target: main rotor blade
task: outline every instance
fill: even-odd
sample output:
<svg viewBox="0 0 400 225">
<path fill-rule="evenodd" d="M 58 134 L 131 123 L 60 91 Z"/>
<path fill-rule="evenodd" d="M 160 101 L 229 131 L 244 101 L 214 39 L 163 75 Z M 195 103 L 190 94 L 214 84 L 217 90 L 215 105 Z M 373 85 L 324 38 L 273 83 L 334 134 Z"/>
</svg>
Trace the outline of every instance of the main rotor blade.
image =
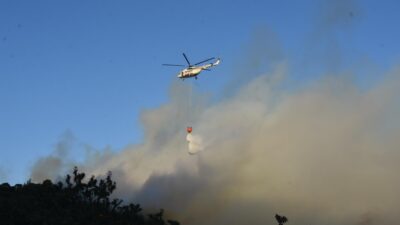
<svg viewBox="0 0 400 225">
<path fill-rule="evenodd" d="M 215 59 L 215 57 L 213 57 L 202 61 L 195 64 L 193 65 L 198 65 L 205 62 Z"/>
<path fill-rule="evenodd" d="M 191 65 L 186 55 L 184 54 L 186 53 L 182 53 L 189 66 L 191 66 Z"/>
<path fill-rule="evenodd" d="M 175 64 L 161 64 L 164 66 L 176 66 L 185 67 L 185 65 Z"/>
</svg>

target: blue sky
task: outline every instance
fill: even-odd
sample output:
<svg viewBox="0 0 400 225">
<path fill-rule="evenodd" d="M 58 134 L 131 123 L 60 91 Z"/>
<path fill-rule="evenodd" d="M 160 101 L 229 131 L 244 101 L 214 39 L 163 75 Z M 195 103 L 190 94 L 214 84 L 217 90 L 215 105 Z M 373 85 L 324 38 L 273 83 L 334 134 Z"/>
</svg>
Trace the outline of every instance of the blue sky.
<svg viewBox="0 0 400 225">
<path fill-rule="evenodd" d="M 1 0 L 0 5 L 0 170 L 9 174 L 6 179 L 12 182 L 24 182 L 29 174 L 29 169 L 38 158 L 50 154 L 56 144 L 66 133 L 71 134 L 80 142 L 101 149 L 110 145 L 116 152 L 129 144 L 141 142 L 142 134 L 139 117 L 142 110 L 159 106 L 168 100 L 168 91 L 178 69 L 162 67 L 162 63 L 184 63 L 181 53 L 186 52 L 192 62 L 215 56 L 221 57 L 224 62 L 215 71 L 200 78 L 198 87 L 217 96 L 222 95 L 224 89 L 231 81 L 238 67 L 249 58 L 259 42 L 265 42 L 267 46 L 277 43 L 281 45 L 283 57 L 287 59 L 293 71 L 300 71 L 292 75 L 294 80 L 310 80 L 319 72 L 331 66 L 340 72 L 365 61 L 371 63 L 371 68 L 359 68 L 355 71 L 359 83 L 369 85 L 380 78 L 368 73 L 387 70 L 398 61 L 400 33 L 397 24 L 400 18 L 398 1 L 265 1 L 261 0 L 245 1 L 176 1 L 97 1 L 93 0 L 77 1 L 13 1 Z M 309 54 L 318 56 L 333 51 L 341 58 L 331 62 L 309 61 Z M 338 24 L 330 24 L 330 13 L 334 7 L 338 7 L 340 18 Z M 76 158 L 84 156 L 79 147 L 74 152 Z M 327 47 L 311 49 L 316 41 Z M 262 72 L 255 69 L 252 75 Z"/>
</svg>

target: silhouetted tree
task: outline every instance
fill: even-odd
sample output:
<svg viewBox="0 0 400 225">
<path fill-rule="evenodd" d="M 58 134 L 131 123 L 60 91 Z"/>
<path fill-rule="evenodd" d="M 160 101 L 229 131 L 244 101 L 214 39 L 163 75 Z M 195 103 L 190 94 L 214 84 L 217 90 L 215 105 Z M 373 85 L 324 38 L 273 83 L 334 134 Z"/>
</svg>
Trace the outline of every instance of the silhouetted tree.
<svg viewBox="0 0 400 225">
<path fill-rule="evenodd" d="M 33 183 L 29 180 L 25 185 L 18 184 L 11 186 L 7 183 L 0 184 L 0 224 L 15 225 L 103 225 L 164 225 L 163 210 L 155 214 L 151 214 L 146 217 L 142 214 L 142 209 L 139 204 L 134 204 L 122 205 L 123 201 L 120 199 L 110 199 L 110 196 L 116 188 L 116 182 L 112 181 L 112 175 L 110 171 L 104 179 L 97 179 L 93 176 L 85 183 L 85 173 L 80 173 L 76 166 L 73 171 L 72 176 L 67 174 L 64 182 L 59 182 L 55 184 L 50 180 L 45 180 L 40 184 Z M 169 225 L 179 225 L 177 221 L 168 220 Z"/>
<path fill-rule="evenodd" d="M 279 225 L 283 225 L 284 223 L 288 222 L 288 220 L 285 216 L 281 216 L 277 214 L 276 213 L 275 217 Z"/>
</svg>

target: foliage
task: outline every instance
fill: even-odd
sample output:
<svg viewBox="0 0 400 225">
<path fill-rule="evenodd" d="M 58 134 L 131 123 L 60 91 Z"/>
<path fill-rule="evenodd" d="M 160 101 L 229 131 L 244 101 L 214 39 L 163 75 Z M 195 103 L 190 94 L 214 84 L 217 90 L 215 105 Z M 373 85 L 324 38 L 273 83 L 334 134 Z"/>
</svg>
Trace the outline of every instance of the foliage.
<svg viewBox="0 0 400 225">
<path fill-rule="evenodd" d="M 75 166 L 72 176 L 68 174 L 64 182 L 54 183 L 47 179 L 40 184 L 33 183 L 29 181 L 24 185 L 18 184 L 11 186 L 7 183 L 0 184 L 0 218 L 1 224 L 14 225 L 162 225 L 167 224 L 163 218 L 163 210 L 161 209 L 159 213 L 144 216 L 141 208 L 139 204 L 134 204 L 122 205 L 122 199 L 110 199 L 110 196 L 116 188 L 116 182 L 112 181 L 110 171 L 104 179 L 97 179 L 93 176 L 85 183 L 85 173 L 80 173 Z M 168 220 L 167 222 L 172 225 L 179 225 L 178 221 Z"/>
<path fill-rule="evenodd" d="M 275 218 L 277 221 L 279 225 L 283 225 L 284 223 L 288 222 L 288 221 L 287 217 L 276 214 L 275 217 Z"/>
</svg>

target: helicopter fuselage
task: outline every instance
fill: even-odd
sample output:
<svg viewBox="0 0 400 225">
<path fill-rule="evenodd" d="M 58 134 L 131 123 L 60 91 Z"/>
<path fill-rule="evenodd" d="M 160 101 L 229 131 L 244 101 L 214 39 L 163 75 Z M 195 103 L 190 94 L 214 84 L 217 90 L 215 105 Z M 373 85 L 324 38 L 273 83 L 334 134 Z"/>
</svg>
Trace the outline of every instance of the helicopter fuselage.
<svg viewBox="0 0 400 225">
<path fill-rule="evenodd" d="M 181 79 L 187 78 L 194 77 L 201 73 L 202 70 L 204 70 L 200 67 L 193 67 L 191 68 L 187 68 L 181 71 L 177 76 L 179 78 L 183 78 Z"/>
<path fill-rule="evenodd" d="M 208 70 L 208 68 L 215 66 L 216 66 L 220 63 L 220 59 L 216 59 L 218 60 L 214 63 L 210 63 L 202 66 L 191 66 L 182 70 L 177 76 L 177 77 L 182 79 L 194 77 L 197 79 L 197 76 L 204 70 Z"/>
</svg>

